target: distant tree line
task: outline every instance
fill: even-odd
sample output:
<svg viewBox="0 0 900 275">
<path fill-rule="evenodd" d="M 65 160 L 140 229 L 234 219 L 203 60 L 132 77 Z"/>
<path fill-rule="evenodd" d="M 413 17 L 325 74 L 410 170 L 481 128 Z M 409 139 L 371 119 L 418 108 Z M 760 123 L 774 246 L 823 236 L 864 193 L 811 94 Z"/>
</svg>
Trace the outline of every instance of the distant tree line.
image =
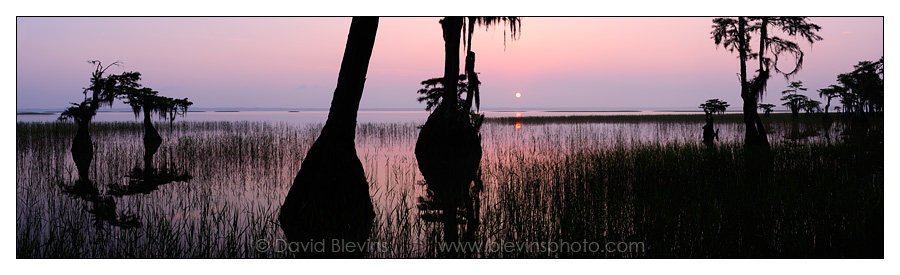
<svg viewBox="0 0 900 275">
<path fill-rule="evenodd" d="M 800 110 L 810 113 L 824 112 L 826 117 L 830 119 L 829 110 L 840 111 L 855 116 L 884 112 L 884 100 L 883 57 L 876 61 L 860 61 L 851 72 L 839 74 L 836 79 L 838 83 L 818 90 L 819 97 L 826 100 L 825 106 L 821 108 L 822 102 L 810 98 L 799 93 L 808 89 L 803 86 L 802 81 L 794 81 L 789 84 L 787 89 L 782 92 L 782 105 L 788 108 L 791 112 L 793 117 L 797 118 Z M 757 108 L 765 111 L 766 115 L 772 111 L 774 104 L 760 103 Z M 841 105 L 832 107 L 833 99 L 838 99 Z"/>
<path fill-rule="evenodd" d="M 807 90 L 807 88 L 803 87 L 802 81 L 794 81 L 789 84 L 787 90 L 782 91 L 783 97 L 780 99 L 785 102 L 782 105 L 788 108 L 791 112 L 794 119 L 799 118 L 799 113 L 802 109 L 808 113 L 820 112 L 820 109 L 821 102 L 811 99 L 805 95 L 798 94 L 798 92 Z"/>
<path fill-rule="evenodd" d="M 846 73 L 838 74 L 837 79 L 838 85 L 832 85 L 825 89 L 819 90 L 821 96 L 826 96 L 830 99 L 835 97 L 840 98 L 840 102 L 843 106 L 843 112 L 860 115 L 875 113 L 884 111 L 884 81 L 883 76 L 884 58 L 882 57 L 877 61 L 862 61 L 855 65 L 853 71 Z"/>
</svg>

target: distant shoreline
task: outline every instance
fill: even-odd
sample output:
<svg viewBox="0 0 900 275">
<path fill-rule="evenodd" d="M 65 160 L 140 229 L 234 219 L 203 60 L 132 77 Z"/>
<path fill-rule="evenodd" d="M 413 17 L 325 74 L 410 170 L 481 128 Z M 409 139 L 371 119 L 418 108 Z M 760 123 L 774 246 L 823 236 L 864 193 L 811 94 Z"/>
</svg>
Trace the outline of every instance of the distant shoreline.
<svg viewBox="0 0 900 275">
<path fill-rule="evenodd" d="M 60 113 L 58 112 L 51 112 L 47 113 L 43 112 L 17 112 L 16 115 L 52 115 Z"/>
<path fill-rule="evenodd" d="M 607 112 L 645 112 L 645 111 L 637 110 L 620 110 L 602 111 L 582 110 L 564 111 L 566 110 L 548 110 L 542 112 L 598 112 L 602 113 Z M 657 112 L 655 111 L 646 111 L 647 112 Z"/>
<path fill-rule="evenodd" d="M 482 112 L 495 113 L 584 113 L 649 113 L 646 115 L 671 115 L 669 114 L 653 114 L 656 113 L 697 113 L 702 114 L 702 111 L 688 110 L 489 110 Z M 238 113 L 242 112 L 247 113 L 267 112 L 274 113 L 286 112 L 287 113 L 310 112 L 324 112 L 320 110 L 242 110 L 188 110 L 187 113 L 203 113 L 207 112 L 216 113 Z M 16 115 L 57 115 L 61 113 L 60 111 L 54 111 L 36 112 L 27 111 L 23 112 L 17 112 Z M 99 111 L 97 113 L 132 113 L 132 111 Z M 360 110 L 359 113 L 372 112 L 392 112 L 389 110 Z M 725 114 L 741 114 L 741 111 L 726 111 Z M 779 110 L 771 113 L 790 113 L 786 110 Z M 410 112 L 410 110 L 396 110 L 396 112 Z M 422 112 L 428 112 L 423 110 L 416 110 Z"/>
</svg>

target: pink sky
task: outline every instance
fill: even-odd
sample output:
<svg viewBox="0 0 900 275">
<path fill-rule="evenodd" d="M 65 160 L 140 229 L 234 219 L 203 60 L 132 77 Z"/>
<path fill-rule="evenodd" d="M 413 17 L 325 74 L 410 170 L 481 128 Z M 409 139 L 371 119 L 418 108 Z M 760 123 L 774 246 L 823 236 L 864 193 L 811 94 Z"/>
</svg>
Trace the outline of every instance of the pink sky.
<svg viewBox="0 0 900 275">
<path fill-rule="evenodd" d="M 17 19 L 16 109 L 38 108 L 61 109 L 82 99 L 81 88 L 87 86 L 92 67 L 84 61 L 95 59 L 108 63 L 121 59 L 126 66 L 109 70 L 115 73 L 125 70 L 142 72 L 144 85 L 171 97 L 188 97 L 198 107 L 242 107 L 327 108 L 330 103 L 350 22 L 348 18 L 21 18 Z M 630 18 L 527 17 L 522 20 L 521 37 L 515 41 L 508 39 L 504 48 L 502 27 L 476 31 L 473 46 L 478 57 L 476 67 L 482 82 L 482 107 L 487 108 L 693 108 L 709 98 L 719 98 L 739 107 L 738 61 L 735 54 L 716 46 L 710 38 L 711 18 L 700 17 Z M 425 108 L 414 99 L 421 80 L 443 75 L 443 43 L 438 18 L 381 18 L 361 108 Z M 810 19 L 823 28 L 819 33 L 825 39 L 812 46 L 804 42 L 800 43 L 806 53 L 804 69 L 792 80 L 801 80 L 809 90 L 806 94 L 818 98 L 815 90 L 833 84 L 837 74 L 850 71 L 859 60 L 876 60 L 883 55 L 883 17 L 854 18 L 830 17 Z M 771 80 L 765 102 L 777 103 L 787 83 L 781 76 Z"/>
</svg>

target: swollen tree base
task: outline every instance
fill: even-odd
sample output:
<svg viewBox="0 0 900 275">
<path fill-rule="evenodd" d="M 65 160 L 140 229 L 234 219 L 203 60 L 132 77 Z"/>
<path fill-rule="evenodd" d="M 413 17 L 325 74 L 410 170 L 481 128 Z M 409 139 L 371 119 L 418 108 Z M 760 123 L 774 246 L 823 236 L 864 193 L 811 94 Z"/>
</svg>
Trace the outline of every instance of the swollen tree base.
<svg viewBox="0 0 900 275">
<path fill-rule="evenodd" d="M 364 170 L 355 150 L 355 135 L 357 112 L 364 88 L 368 66 L 374 45 L 379 19 L 375 17 L 353 17 L 351 24 L 337 83 L 327 121 L 320 135 L 308 152 L 282 206 L 279 216 L 280 225 L 289 242 L 324 242 L 324 246 L 303 251 L 295 251 L 299 256 L 312 257 L 361 257 L 370 252 L 365 249 L 373 247 L 364 243 L 368 238 L 375 215 Z"/>
<path fill-rule="evenodd" d="M 73 140 L 71 151 L 73 159 L 78 171 L 80 181 L 89 181 L 89 171 L 91 163 L 93 159 L 93 148 L 92 139 L 89 132 L 89 121 L 78 123 L 78 129 L 76 135 Z"/>
<path fill-rule="evenodd" d="M 441 220 L 444 225 L 444 242 L 455 242 L 459 239 L 457 215 L 457 209 L 467 204 L 464 200 L 468 197 L 469 187 L 476 178 L 482 156 L 481 139 L 477 131 L 465 117 L 447 114 L 440 108 L 431 114 L 422 129 L 417 140 L 415 152 L 419 168 L 422 173 L 428 188 L 434 195 L 435 203 L 442 211 Z"/>
<path fill-rule="evenodd" d="M 145 134 L 143 140 L 145 150 L 144 159 L 144 173 L 149 174 L 153 172 L 152 160 L 154 155 L 162 143 L 162 139 L 155 127 L 154 127 L 150 118 L 150 114 L 149 110 L 145 109 L 144 118 L 145 116 L 144 124 L 145 130 Z"/>
<path fill-rule="evenodd" d="M 369 186 L 361 163 L 352 144 L 339 144 L 330 140 L 324 132 L 308 152 L 281 209 L 279 221 L 287 239 L 292 242 L 325 241 L 324 251 L 299 251 L 299 256 L 312 257 L 362 257 L 364 251 L 350 251 L 339 246 L 335 247 L 332 243 L 356 243 L 365 242 L 369 236 L 375 215 L 368 191 Z"/>
<path fill-rule="evenodd" d="M 714 120 L 713 115 L 707 112 L 706 115 L 706 123 L 703 127 L 703 143 L 707 145 L 714 145 L 714 140 L 718 140 L 718 130 L 714 130 Z"/>
</svg>

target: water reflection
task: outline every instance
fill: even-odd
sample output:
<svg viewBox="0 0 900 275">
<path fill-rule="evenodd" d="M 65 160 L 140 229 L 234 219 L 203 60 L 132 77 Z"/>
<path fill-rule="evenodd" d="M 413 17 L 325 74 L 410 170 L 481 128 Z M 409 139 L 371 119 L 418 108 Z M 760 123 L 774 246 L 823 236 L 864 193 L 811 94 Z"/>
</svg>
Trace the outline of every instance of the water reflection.
<svg viewBox="0 0 900 275">
<path fill-rule="evenodd" d="M 108 184 L 106 193 L 102 194 L 95 183 L 88 179 L 79 179 L 72 185 L 60 183 L 63 192 L 75 198 L 81 199 L 90 203 L 91 208 L 87 210 L 92 216 L 96 228 L 103 228 L 105 224 L 123 228 L 134 228 L 142 225 L 139 216 L 129 211 L 118 212 L 114 198 L 140 194 L 148 194 L 159 189 L 160 186 L 174 182 L 186 182 L 191 180 L 192 176 L 185 172 L 179 172 L 178 169 L 166 167 L 159 169 L 144 170 L 138 166 L 127 174 L 128 184 L 124 185 L 118 184 Z"/>
<path fill-rule="evenodd" d="M 94 183 L 89 180 L 81 179 L 70 185 L 60 184 L 63 192 L 73 197 L 81 199 L 90 203 L 91 208 L 86 211 L 92 214 L 92 219 L 96 227 L 101 229 L 104 228 L 104 224 L 125 228 L 132 228 L 142 226 L 138 216 L 128 212 L 117 212 L 116 204 L 112 196 L 101 194 Z"/>
<path fill-rule="evenodd" d="M 285 238 L 277 223 L 278 210 L 302 161 L 294 156 L 305 154 L 321 131 L 323 125 L 262 122 L 176 122 L 173 126 L 163 125 L 159 129 L 166 141 L 158 151 L 156 179 L 146 180 L 145 169 L 132 169 L 143 156 L 139 142 L 142 131 L 138 125 L 95 124 L 95 140 L 104 145 L 96 148 L 92 180 L 75 183 L 70 179 L 59 193 L 54 181 L 46 180 L 58 173 L 62 178 L 78 176 L 67 152 L 74 130 L 51 135 L 55 128 L 37 125 L 16 127 L 36 133 L 17 140 L 17 211 L 23 218 L 17 220 L 17 227 L 25 231 L 30 219 L 43 221 L 43 228 L 64 226 L 69 217 L 90 217 L 103 224 L 121 227 L 140 222 L 145 223 L 133 232 L 143 233 L 157 226 L 177 230 L 172 246 L 187 252 L 182 255 L 201 255 L 190 236 L 198 236 L 206 230 L 222 236 L 234 233 L 238 248 L 253 246 L 252 240 L 265 238 L 269 240 Z M 510 119 L 503 121 L 488 119 L 480 131 L 484 153 L 482 164 L 485 191 L 480 196 L 472 191 L 471 202 L 464 200 L 466 211 L 457 212 L 460 228 L 460 239 L 468 238 L 468 220 L 482 222 L 480 228 L 498 228 L 507 217 L 496 214 L 520 210 L 541 211 L 537 209 L 491 209 L 499 202 L 497 187 L 516 178 L 501 168 L 559 158 L 583 150 L 594 151 L 645 144 L 701 143 L 702 116 L 692 117 L 690 122 L 666 122 L 644 121 L 637 123 L 586 122 L 582 123 L 543 122 L 526 118 L 515 119 L 508 113 Z M 422 180 L 413 151 L 420 123 L 361 123 L 357 129 L 356 144 L 357 154 L 365 169 L 377 216 L 370 242 L 410 243 L 382 254 L 366 254 L 373 257 L 421 257 L 428 246 L 430 228 L 421 224 L 416 207 L 420 196 L 428 196 L 427 188 L 414 183 Z M 743 138 L 743 123 L 715 119 L 722 143 L 740 142 Z M 767 123 L 772 143 L 793 142 L 786 138 L 794 128 L 790 122 Z M 837 138 L 847 124 L 837 120 L 827 131 L 802 120 L 797 130 L 817 129 Z M 92 249 L 114 249 L 115 242 L 96 244 L 104 235 L 84 233 Z M 231 248 L 223 237 L 210 240 L 211 250 L 226 256 Z M 46 243 L 54 237 L 42 230 L 33 230 L 35 243 Z M 149 248 L 154 245 L 145 239 L 117 243 Z M 166 180 L 186 174 L 193 176 L 189 185 Z M 819 134 L 799 141 L 808 143 L 826 142 L 826 136 Z M 531 198 L 540 197 L 544 181 L 535 181 Z M 285 257 L 278 254 L 252 254 L 253 250 L 240 252 L 247 257 Z M 64 207 L 70 196 L 76 197 L 76 207 Z M 81 203 L 90 208 L 88 216 L 81 208 Z M 528 129 L 521 129 L 522 122 L 530 123 Z M 29 132 L 16 130 L 18 136 Z M 554 171 L 557 167 L 548 167 L 545 171 Z M 17 237 L 31 235 L 17 232 Z M 508 156 L 524 156 L 528 158 L 512 158 Z M 714 157 L 711 163 L 722 160 Z"/>
<path fill-rule="evenodd" d="M 129 211 L 118 212 L 115 198 L 139 194 L 148 194 L 159 189 L 159 186 L 174 182 L 186 182 L 192 179 L 191 175 L 185 172 L 179 172 L 177 168 L 171 167 L 153 168 L 151 161 L 156 150 L 148 151 L 144 156 L 145 165 L 143 169 L 139 167 L 133 168 L 127 175 L 128 183 L 124 185 L 120 184 L 108 184 L 106 193 L 102 194 L 95 183 L 86 177 L 79 173 L 79 179 L 72 185 L 60 183 L 63 192 L 73 197 L 89 202 L 92 206 L 87 211 L 91 214 L 95 227 L 103 229 L 105 224 L 123 228 L 134 228 L 142 225 L 139 216 Z"/>
<path fill-rule="evenodd" d="M 153 169 L 147 170 L 136 167 L 127 174 L 128 180 L 128 185 L 112 184 L 108 185 L 108 193 L 113 196 L 118 197 L 139 194 L 148 194 L 159 189 L 160 186 L 174 182 L 185 182 L 190 181 L 193 177 L 189 174 L 185 172 L 179 172 L 177 168 L 170 169 L 166 167 L 159 169 Z"/>
<path fill-rule="evenodd" d="M 816 127 L 814 127 L 818 125 L 805 125 L 801 128 L 799 121 L 792 121 L 790 129 L 786 135 L 782 135 L 784 139 L 794 142 L 797 142 L 802 140 L 806 140 L 812 137 L 816 137 L 820 135 L 819 129 Z M 826 133 L 826 139 L 830 144 L 830 141 Z M 830 128 L 830 126 L 827 128 L 826 129 Z"/>
<path fill-rule="evenodd" d="M 425 179 L 416 183 L 427 187 L 426 192 L 424 196 L 418 197 L 416 207 L 421 212 L 420 216 L 425 222 L 434 223 L 440 223 L 445 227 L 455 228 L 457 233 L 461 228 L 463 233 L 461 241 L 470 242 L 474 240 L 480 224 L 481 198 L 481 193 L 484 188 L 480 169 L 476 174 L 474 180 L 468 190 L 461 192 L 462 198 L 456 203 L 446 192 L 440 191 L 435 192 L 434 184 L 430 185 Z M 446 241 L 456 241 L 454 240 L 447 240 L 445 236 Z M 448 231 L 445 230 L 446 237 Z"/>
</svg>

